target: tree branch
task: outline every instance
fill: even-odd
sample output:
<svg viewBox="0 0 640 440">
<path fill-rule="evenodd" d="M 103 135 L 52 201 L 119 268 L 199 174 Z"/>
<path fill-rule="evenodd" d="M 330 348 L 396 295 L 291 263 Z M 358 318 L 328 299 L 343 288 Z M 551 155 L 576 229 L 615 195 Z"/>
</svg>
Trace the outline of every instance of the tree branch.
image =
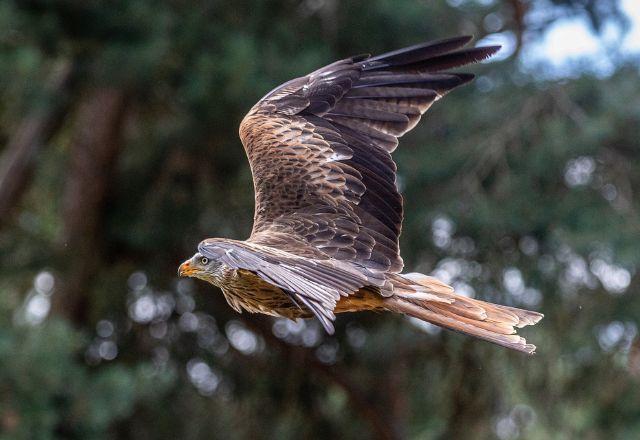
<svg viewBox="0 0 640 440">
<path fill-rule="evenodd" d="M 0 227 L 6 222 L 12 209 L 19 201 L 26 188 L 35 167 L 37 156 L 41 149 L 57 131 L 63 122 L 71 101 L 69 96 L 75 69 L 74 63 L 66 60 L 55 66 L 45 87 L 47 98 L 44 104 L 39 106 L 26 116 L 9 140 L 5 149 L 0 157 Z"/>
</svg>

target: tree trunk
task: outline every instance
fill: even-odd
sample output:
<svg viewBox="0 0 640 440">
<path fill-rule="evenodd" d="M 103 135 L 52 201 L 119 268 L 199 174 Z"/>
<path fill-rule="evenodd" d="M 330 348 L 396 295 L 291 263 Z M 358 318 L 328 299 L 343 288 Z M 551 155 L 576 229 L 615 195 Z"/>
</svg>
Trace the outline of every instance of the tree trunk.
<svg viewBox="0 0 640 440">
<path fill-rule="evenodd" d="M 386 416 L 395 433 L 395 438 L 403 439 L 408 437 L 407 427 L 409 408 L 409 403 L 407 393 L 407 382 L 408 366 L 406 354 L 401 347 L 396 353 L 392 368 L 388 371 L 386 384 L 385 388 L 389 406 L 389 410 Z"/>
<path fill-rule="evenodd" d="M 497 399 L 497 392 L 490 389 L 492 384 L 496 383 L 491 377 L 491 372 L 485 370 L 485 374 L 479 374 L 482 367 L 472 352 L 471 345 L 476 342 L 470 340 L 465 343 L 464 352 L 456 368 L 457 373 L 453 382 L 451 392 L 455 395 L 446 433 L 441 438 L 446 439 L 469 438 L 475 438 L 479 439 L 492 437 L 491 425 L 492 405 L 496 403 L 492 399 L 487 403 L 487 395 Z"/>
<path fill-rule="evenodd" d="M 102 252 L 101 232 L 106 199 L 111 178 L 121 144 L 121 130 L 125 105 L 125 94 L 123 90 L 114 88 L 98 88 L 86 94 L 79 107 L 70 151 L 69 168 L 63 196 L 63 230 L 61 238 L 62 251 L 65 263 L 63 285 L 55 303 L 56 311 L 65 315 L 73 322 L 79 325 L 86 323 L 88 308 L 88 292 L 91 282 L 99 268 Z"/>
</svg>

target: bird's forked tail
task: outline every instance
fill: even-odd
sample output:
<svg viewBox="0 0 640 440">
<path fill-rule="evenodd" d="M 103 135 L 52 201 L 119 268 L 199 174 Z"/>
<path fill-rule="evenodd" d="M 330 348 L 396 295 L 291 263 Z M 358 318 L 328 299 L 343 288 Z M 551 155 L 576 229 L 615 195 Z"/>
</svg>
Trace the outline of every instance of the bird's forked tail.
<svg viewBox="0 0 640 440">
<path fill-rule="evenodd" d="M 543 315 L 536 312 L 491 303 L 466 297 L 455 293 L 453 288 L 432 277 L 416 273 L 397 275 L 392 280 L 396 294 L 384 300 L 385 307 L 391 311 L 404 314 L 448 329 L 468 334 L 502 346 L 530 354 L 535 353 L 536 345 L 528 344 L 524 338 L 516 334 L 516 328 L 533 325 L 542 319 Z"/>
</svg>

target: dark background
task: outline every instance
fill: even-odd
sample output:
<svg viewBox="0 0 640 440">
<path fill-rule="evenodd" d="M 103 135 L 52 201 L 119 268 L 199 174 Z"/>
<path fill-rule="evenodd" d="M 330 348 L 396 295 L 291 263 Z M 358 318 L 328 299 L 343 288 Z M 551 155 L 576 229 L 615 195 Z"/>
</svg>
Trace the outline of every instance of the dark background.
<svg viewBox="0 0 640 440">
<path fill-rule="evenodd" d="M 640 341 L 637 336 L 640 313 L 640 141 L 639 59 L 621 45 L 632 26 L 618 2 L 587 0 L 459 0 L 422 2 L 389 0 L 219 1 L 142 0 L 86 1 L 0 1 L 0 438 L 131 438 L 442 438 L 559 439 L 640 438 Z M 401 243 L 407 270 L 434 274 L 468 295 L 544 312 L 544 321 L 522 332 L 539 350 L 531 357 L 392 315 L 361 314 L 338 317 L 336 336 L 326 336 L 315 321 L 292 322 L 232 312 L 215 287 L 175 277 L 177 266 L 205 236 L 244 238 L 250 233 L 253 205 L 251 177 L 236 130 L 243 115 L 266 92 L 282 82 L 349 55 L 390 50 L 429 39 L 468 34 L 506 45 L 499 60 L 469 68 L 480 78 L 436 104 L 398 147 L 399 183 L 405 197 L 406 217 Z M 574 20 L 601 45 L 600 55 L 555 65 L 545 58 L 560 47 L 581 48 L 586 42 L 579 32 L 549 42 L 554 27 Z"/>
</svg>

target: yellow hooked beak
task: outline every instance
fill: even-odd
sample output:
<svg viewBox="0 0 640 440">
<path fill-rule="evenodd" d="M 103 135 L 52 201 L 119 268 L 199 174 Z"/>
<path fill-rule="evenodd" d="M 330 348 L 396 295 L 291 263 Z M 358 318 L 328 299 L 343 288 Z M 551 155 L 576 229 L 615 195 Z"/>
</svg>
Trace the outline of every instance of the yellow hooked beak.
<svg viewBox="0 0 640 440">
<path fill-rule="evenodd" d="M 189 277 L 194 275 L 195 271 L 196 273 L 196 268 L 194 268 L 191 264 L 189 260 L 187 260 L 180 265 L 178 269 L 178 275 L 182 277 L 185 276 Z"/>
</svg>

